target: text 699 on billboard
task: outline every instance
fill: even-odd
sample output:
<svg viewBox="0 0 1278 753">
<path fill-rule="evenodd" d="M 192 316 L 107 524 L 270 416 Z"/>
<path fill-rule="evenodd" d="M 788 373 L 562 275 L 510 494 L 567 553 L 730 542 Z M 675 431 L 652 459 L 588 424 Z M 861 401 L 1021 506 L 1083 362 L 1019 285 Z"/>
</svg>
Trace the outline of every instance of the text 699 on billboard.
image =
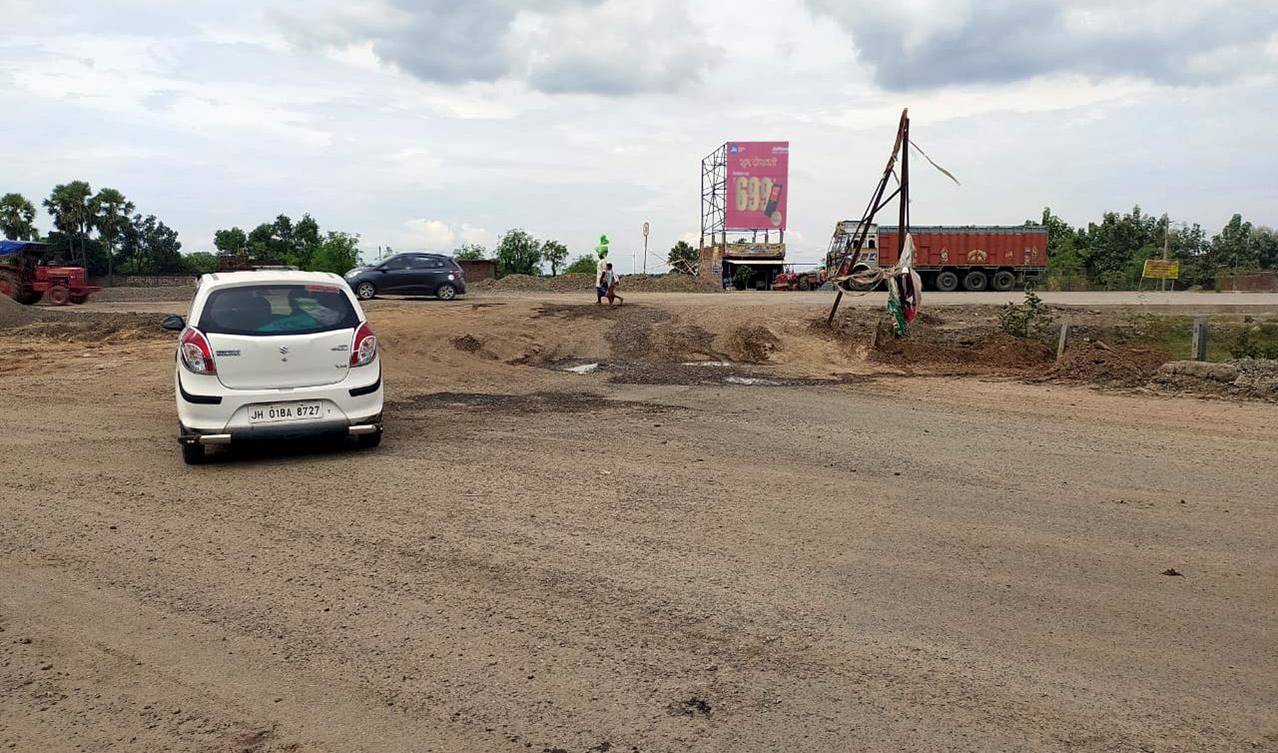
<svg viewBox="0 0 1278 753">
<path fill-rule="evenodd" d="M 727 202 L 725 224 L 728 229 L 786 229 L 789 142 L 727 142 Z"/>
</svg>

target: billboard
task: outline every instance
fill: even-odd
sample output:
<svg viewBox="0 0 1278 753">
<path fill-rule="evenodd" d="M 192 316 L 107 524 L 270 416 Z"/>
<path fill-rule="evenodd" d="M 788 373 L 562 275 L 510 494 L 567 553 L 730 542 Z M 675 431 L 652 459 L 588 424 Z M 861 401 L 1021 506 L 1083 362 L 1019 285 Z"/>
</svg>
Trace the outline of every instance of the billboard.
<svg viewBox="0 0 1278 753">
<path fill-rule="evenodd" d="M 786 229 L 788 188 L 788 141 L 773 142 L 727 142 L 726 147 L 727 187 L 725 226 L 731 230 Z"/>
</svg>

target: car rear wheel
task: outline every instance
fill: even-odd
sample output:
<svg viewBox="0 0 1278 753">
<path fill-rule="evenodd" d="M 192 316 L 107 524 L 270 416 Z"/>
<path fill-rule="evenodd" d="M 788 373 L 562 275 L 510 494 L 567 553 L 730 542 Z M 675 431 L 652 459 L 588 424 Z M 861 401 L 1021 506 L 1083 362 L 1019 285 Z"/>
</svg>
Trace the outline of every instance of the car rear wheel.
<svg viewBox="0 0 1278 753">
<path fill-rule="evenodd" d="M 377 292 L 375 286 L 370 282 L 365 281 L 358 284 L 355 289 L 357 297 L 363 300 L 368 300 L 374 298 Z"/>
<path fill-rule="evenodd" d="M 445 283 L 440 285 L 436 292 L 437 297 L 442 300 L 452 300 L 457 296 L 456 288 L 451 284 Z"/>
<path fill-rule="evenodd" d="M 181 446 L 183 459 L 186 465 L 198 465 L 204 462 L 206 455 L 204 446 L 197 443 L 183 443 Z"/>
<path fill-rule="evenodd" d="M 995 291 L 1005 292 L 1013 290 L 1016 282 L 1016 278 L 1013 272 L 1006 270 L 1000 270 L 993 276 L 992 285 Z"/>
<path fill-rule="evenodd" d="M 976 292 L 984 291 L 988 284 L 988 278 L 983 271 L 976 270 L 968 272 L 964 279 L 963 284 L 965 290 Z"/>
<path fill-rule="evenodd" d="M 935 284 L 937 290 L 943 292 L 952 292 L 958 289 L 959 279 L 957 274 L 949 270 L 941 271 L 936 277 Z"/>
</svg>

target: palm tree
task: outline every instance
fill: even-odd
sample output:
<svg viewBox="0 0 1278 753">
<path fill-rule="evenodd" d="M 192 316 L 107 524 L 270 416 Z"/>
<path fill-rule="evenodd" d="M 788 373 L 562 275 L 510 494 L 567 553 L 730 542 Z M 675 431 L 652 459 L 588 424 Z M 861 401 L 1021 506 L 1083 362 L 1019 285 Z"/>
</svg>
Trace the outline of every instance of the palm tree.
<svg viewBox="0 0 1278 753">
<path fill-rule="evenodd" d="M 30 201 L 20 194 L 16 193 L 9 193 L 0 198 L 0 230 L 7 240 L 36 240 L 37 234 L 34 226 L 35 208 Z"/>
<path fill-rule="evenodd" d="M 67 184 L 60 184 L 54 187 L 49 197 L 43 201 L 43 205 L 52 217 L 56 228 L 68 236 L 79 240 L 81 262 L 87 266 L 87 258 L 84 246 L 85 239 L 92 226 L 93 218 L 91 205 L 92 189 L 86 181 L 73 181 Z"/>
<path fill-rule="evenodd" d="M 92 221 L 106 245 L 108 278 L 113 285 L 113 268 L 114 244 L 129 222 L 129 216 L 135 209 L 134 204 L 128 201 L 120 191 L 112 188 L 101 188 L 90 202 Z"/>
</svg>

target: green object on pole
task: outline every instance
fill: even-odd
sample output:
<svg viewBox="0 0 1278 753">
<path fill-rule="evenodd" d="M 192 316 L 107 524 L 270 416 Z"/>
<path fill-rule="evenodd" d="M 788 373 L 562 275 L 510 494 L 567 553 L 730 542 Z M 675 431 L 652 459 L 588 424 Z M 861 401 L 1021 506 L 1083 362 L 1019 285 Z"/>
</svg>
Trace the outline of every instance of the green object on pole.
<svg viewBox="0 0 1278 753">
<path fill-rule="evenodd" d="M 887 304 L 887 309 L 894 319 L 895 329 L 895 333 L 898 337 L 907 335 L 908 330 L 908 324 L 905 318 L 904 313 L 899 301 L 895 295 L 890 294 Z"/>
</svg>

